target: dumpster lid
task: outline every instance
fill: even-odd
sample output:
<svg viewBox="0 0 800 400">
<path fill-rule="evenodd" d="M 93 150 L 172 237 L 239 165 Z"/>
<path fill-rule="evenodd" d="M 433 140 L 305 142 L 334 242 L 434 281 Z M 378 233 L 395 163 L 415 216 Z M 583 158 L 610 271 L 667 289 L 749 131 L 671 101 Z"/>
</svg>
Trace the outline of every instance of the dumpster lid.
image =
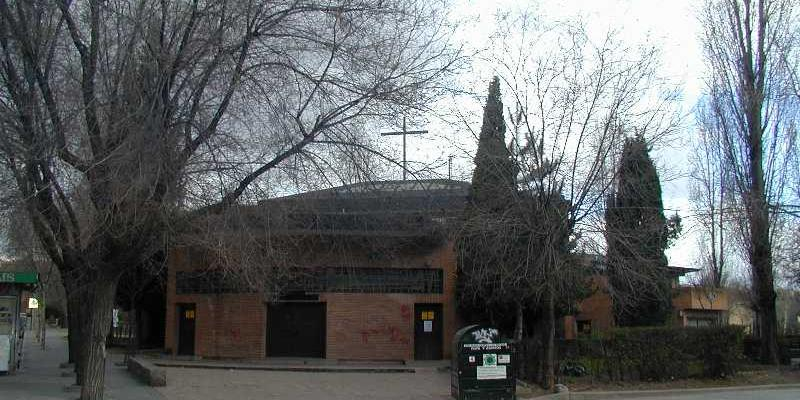
<svg viewBox="0 0 800 400">
<path fill-rule="evenodd" d="M 509 346 L 509 342 L 501 338 L 498 329 L 492 327 L 477 325 L 470 325 L 458 330 L 454 336 L 453 343 L 454 349 L 465 347 L 473 348 L 482 347 L 504 348 Z"/>
</svg>

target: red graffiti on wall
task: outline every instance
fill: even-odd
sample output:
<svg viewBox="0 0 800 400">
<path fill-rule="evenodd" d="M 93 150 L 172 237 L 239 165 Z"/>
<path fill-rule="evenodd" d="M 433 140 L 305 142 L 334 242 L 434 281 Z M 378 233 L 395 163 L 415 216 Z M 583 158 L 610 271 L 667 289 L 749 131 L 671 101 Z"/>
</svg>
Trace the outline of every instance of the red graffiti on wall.
<svg viewBox="0 0 800 400">
<path fill-rule="evenodd" d="M 392 342 L 396 343 L 409 344 L 410 342 L 409 338 L 396 326 L 387 324 L 385 326 L 376 328 L 362 329 L 360 333 L 362 337 L 362 343 L 367 344 L 369 341 L 370 336 L 375 336 L 387 338 Z"/>
<path fill-rule="evenodd" d="M 410 321 L 411 319 L 411 311 L 409 306 L 404 304 L 400 306 L 400 311 L 403 321 Z"/>
</svg>

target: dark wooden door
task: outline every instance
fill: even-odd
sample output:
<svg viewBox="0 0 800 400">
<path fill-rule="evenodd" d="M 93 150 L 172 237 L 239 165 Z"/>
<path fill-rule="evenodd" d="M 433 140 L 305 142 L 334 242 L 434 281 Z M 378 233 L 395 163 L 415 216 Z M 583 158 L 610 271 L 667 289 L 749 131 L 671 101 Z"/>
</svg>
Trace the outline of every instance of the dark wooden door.
<svg viewBox="0 0 800 400">
<path fill-rule="evenodd" d="M 442 359 L 443 334 L 443 325 L 442 304 L 415 304 L 414 309 L 414 355 L 416 360 L 438 360 Z"/>
<path fill-rule="evenodd" d="M 302 357 L 325 358 L 326 333 L 326 310 L 325 303 L 315 302 L 282 302 L 284 303 L 269 303 L 267 321 L 267 356 L 272 357 Z"/>
<path fill-rule="evenodd" d="M 196 309 L 195 304 L 178 304 L 178 355 L 195 355 L 195 336 L 196 314 Z"/>
</svg>

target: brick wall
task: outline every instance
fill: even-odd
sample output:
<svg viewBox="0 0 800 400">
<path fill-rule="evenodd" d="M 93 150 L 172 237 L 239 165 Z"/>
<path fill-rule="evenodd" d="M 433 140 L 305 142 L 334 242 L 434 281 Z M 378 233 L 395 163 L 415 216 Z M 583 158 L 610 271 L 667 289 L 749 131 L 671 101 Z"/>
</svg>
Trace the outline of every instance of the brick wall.
<svg viewBox="0 0 800 400">
<path fill-rule="evenodd" d="M 568 316 L 564 318 L 565 327 L 564 334 L 564 339 L 574 339 L 577 334 L 577 321 L 590 320 L 592 332 L 603 332 L 609 330 L 614 324 L 612 301 L 610 296 L 607 291 L 608 285 L 608 279 L 604 276 L 595 275 L 592 279 L 592 287 L 593 293 L 578 304 L 578 313 L 573 316 Z"/>
<path fill-rule="evenodd" d="M 175 352 L 178 348 L 176 339 L 178 319 L 176 314 L 179 303 L 194 303 L 196 307 L 195 328 L 195 354 L 205 357 L 242 358 L 265 357 L 265 334 L 266 308 L 261 294 L 177 295 L 175 289 L 175 272 L 189 270 L 201 264 L 196 254 L 193 258 L 187 249 L 177 249 L 170 254 L 167 288 L 165 347 Z"/>
<path fill-rule="evenodd" d="M 456 315 L 455 298 L 455 284 L 456 262 L 451 242 L 423 254 L 402 254 L 387 260 L 375 260 L 364 254 L 348 254 L 346 258 L 336 257 L 327 254 L 305 261 L 310 268 L 319 265 L 407 268 L 431 267 L 443 269 L 444 285 L 442 294 L 370 294 L 322 293 L 319 300 L 326 303 L 326 357 L 331 359 L 412 360 L 414 355 L 414 303 L 442 303 L 443 323 L 443 354 L 446 359 L 450 357 L 450 339 L 461 324 Z M 175 289 L 175 272 L 204 267 L 203 258 L 185 248 L 177 248 L 170 252 L 167 291 L 165 346 L 174 352 L 177 348 L 177 304 L 182 303 L 196 303 L 196 323 L 195 354 L 204 357 L 237 358 L 261 358 L 266 356 L 266 304 L 262 294 L 184 295 L 177 295 Z"/>
<path fill-rule="evenodd" d="M 323 298 L 327 303 L 326 357 L 333 359 L 383 359 L 404 360 L 413 358 L 413 299 L 405 295 L 341 294 L 326 294 Z"/>
</svg>

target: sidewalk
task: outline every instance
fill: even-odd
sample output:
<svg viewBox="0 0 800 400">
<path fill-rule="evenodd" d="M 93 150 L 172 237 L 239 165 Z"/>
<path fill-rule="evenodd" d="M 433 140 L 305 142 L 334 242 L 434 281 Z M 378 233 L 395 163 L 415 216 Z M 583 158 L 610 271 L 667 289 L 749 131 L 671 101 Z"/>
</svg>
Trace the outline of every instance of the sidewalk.
<svg viewBox="0 0 800 400">
<path fill-rule="evenodd" d="M 4 399 L 27 400 L 56 400 L 75 399 L 79 397 L 79 392 L 66 392 L 64 388 L 74 383 L 74 377 L 61 377 L 61 373 L 69 370 L 59 368 L 59 364 L 67 360 L 66 330 L 60 329 L 47 329 L 47 350 L 42 351 L 32 332 L 26 332 L 24 347 L 24 356 L 22 368 L 14 375 L 0 376 L 0 398 Z M 113 364 L 122 360 L 122 355 L 110 353 L 106 365 L 106 388 L 104 398 L 110 400 L 135 400 L 164 399 L 158 392 L 131 377 L 124 367 L 119 367 Z"/>
</svg>

